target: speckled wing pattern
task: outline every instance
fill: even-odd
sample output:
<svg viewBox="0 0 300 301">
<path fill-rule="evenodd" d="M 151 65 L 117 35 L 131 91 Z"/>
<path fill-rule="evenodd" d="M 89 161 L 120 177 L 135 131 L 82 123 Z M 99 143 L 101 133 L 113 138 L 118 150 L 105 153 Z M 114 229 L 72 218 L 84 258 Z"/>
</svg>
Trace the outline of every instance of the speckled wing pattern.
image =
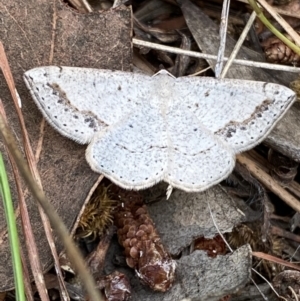
<svg viewBox="0 0 300 301">
<path fill-rule="evenodd" d="M 37 68 L 27 71 L 24 75 L 25 82 L 35 102 L 49 123 L 63 135 L 82 144 L 89 144 L 86 153 L 86 158 L 93 170 L 103 174 L 121 187 L 135 190 L 147 188 L 163 180 L 176 187 L 186 191 L 202 191 L 218 183 L 229 175 L 234 167 L 236 154 L 251 148 L 263 140 L 296 99 L 294 92 L 287 88 L 276 84 L 237 80 L 220 80 L 202 77 L 194 77 L 174 78 L 164 70 L 153 77 L 135 73 L 95 69 L 50 66 Z"/>
<path fill-rule="evenodd" d="M 217 80 L 213 78 L 195 77 L 185 78 L 178 78 L 175 87 L 176 91 L 181 91 L 180 98 L 176 98 L 177 103 L 179 102 L 183 111 L 190 110 L 200 120 L 204 127 L 228 144 L 235 154 L 248 150 L 258 144 L 265 138 L 296 99 L 293 91 L 281 85 L 270 83 L 229 79 Z M 183 89 L 189 85 L 194 89 Z"/>
</svg>

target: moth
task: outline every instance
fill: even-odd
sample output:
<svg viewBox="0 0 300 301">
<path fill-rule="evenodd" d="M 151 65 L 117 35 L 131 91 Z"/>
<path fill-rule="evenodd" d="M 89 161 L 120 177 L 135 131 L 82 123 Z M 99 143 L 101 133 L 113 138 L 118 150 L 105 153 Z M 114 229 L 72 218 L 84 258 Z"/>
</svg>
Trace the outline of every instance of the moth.
<svg viewBox="0 0 300 301">
<path fill-rule="evenodd" d="M 24 74 L 24 79 L 33 99 L 47 121 L 61 134 L 81 144 L 87 144 L 86 159 L 93 170 L 104 175 L 122 188 L 136 190 L 148 188 L 161 181 L 165 181 L 172 186 L 188 192 L 202 191 L 220 182 L 232 172 L 235 164 L 235 155 L 254 147 L 266 137 L 296 99 L 295 92 L 281 85 L 269 83 L 229 79 L 220 80 L 209 77 L 187 77 L 175 78 L 164 70 L 152 77 L 135 73 L 97 69 L 49 66 L 36 68 L 28 71 Z"/>
</svg>

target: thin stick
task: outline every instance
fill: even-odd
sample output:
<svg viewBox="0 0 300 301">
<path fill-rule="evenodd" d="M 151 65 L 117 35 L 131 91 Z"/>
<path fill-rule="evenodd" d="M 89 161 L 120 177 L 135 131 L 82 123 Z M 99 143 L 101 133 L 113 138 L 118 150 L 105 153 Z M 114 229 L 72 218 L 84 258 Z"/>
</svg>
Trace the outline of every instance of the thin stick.
<svg viewBox="0 0 300 301">
<path fill-rule="evenodd" d="M 132 41 L 135 46 L 140 46 L 158 50 L 160 50 L 176 54 L 187 55 L 193 57 L 213 60 L 217 60 L 217 56 L 213 55 L 196 52 L 195 51 L 183 50 L 178 48 L 154 43 L 133 38 Z M 300 72 L 300 68 L 292 66 L 288 66 L 258 62 L 251 61 L 238 59 L 234 59 L 233 63 L 245 66 L 261 68 L 267 69 L 284 71 L 289 72 L 298 73 Z M 224 57 L 224 61 L 226 61 L 229 59 L 226 57 Z"/>
<path fill-rule="evenodd" d="M 228 19 L 230 3 L 230 0 L 224 0 L 223 3 L 221 19 L 220 26 L 220 42 L 217 62 L 215 68 L 215 74 L 216 78 L 220 78 L 220 76 L 222 72 L 224 60 L 224 56 L 226 45 L 227 30 L 228 24 Z"/>
<path fill-rule="evenodd" d="M 217 231 L 223 240 L 224 242 L 227 246 L 231 253 L 232 252 L 233 254 L 233 250 L 227 241 L 224 236 L 219 229 L 219 228 L 216 222 L 213 214 L 211 210 L 211 208 L 209 202 L 207 202 L 208 207 L 209 209 L 210 215 L 212 219 L 214 225 L 217 230 Z"/>
<path fill-rule="evenodd" d="M 244 155 L 238 155 L 237 157 L 237 161 L 241 164 L 245 165 L 252 175 L 254 176 L 267 187 L 273 192 L 287 204 L 295 210 L 295 211 L 300 212 L 300 201 L 290 194 L 276 182 L 275 182 L 273 178 L 257 166 L 254 162 Z"/>
<path fill-rule="evenodd" d="M 253 23 L 256 18 L 256 13 L 253 11 L 248 21 L 233 50 L 225 66 L 222 71 L 220 78 L 224 78 L 234 60 L 244 41 Z"/>
<path fill-rule="evenodd" d="M 255 272 L 257 274 L 264 280 L 265 280 L 265 281 L 278 297 L 279 297 L 279 295 L 276 291 L 271 283 L 260 273 L 253 268 L 250 269 Z M 253 279 L 252 277 L 251 279 L 252 281 L 258 290 L 261 294 L 263 296 L 264 300 L 268 300 L 268 299 L 262 292 L 257 285 Z"/>
<path fill-rule="evenodd" d="M 207 202 L 210 213 L 213 223 L 217 230 L 217 231 L 223 240 L 224 242 L 227 246 L 231 253 L 233 253 L 233 251 L 231 247 L 223 235 L 220 231 L 219 228 L 216 223 L 213 215 L 211 209 L 209 202 Z M 250 277 L 251 281 L 252 281 L 264 299 L 267 300 L 266 298 L 255 282 L 251 276 Z M 263 278 L 265 278 L 252 268 L 250 269 L 254 270 L 257 273 Z M 267 282 L 271 287 L 274 290 L 270 283 L 267 280 Z M 276 294 L 278 295 L 277 292 Z"/>
<path fill-rule="evenodd" d="M 295 300 L 298 301 L 299 301 L 298 297 L 296 293 L 292 287 L 290 286 L 288 286 L 288 289 L 292 292 L 292 296 L 293 295 Z"/>
</svg>

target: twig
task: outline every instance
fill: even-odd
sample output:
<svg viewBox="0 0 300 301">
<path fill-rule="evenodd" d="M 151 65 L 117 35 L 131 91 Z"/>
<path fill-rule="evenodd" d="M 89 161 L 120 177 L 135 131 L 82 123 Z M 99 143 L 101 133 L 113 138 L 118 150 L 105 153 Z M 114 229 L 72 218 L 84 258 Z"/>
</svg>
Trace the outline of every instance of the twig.
<svg viewBox="0 0 300 301">
<path fill-rule="evenodd" d="M 256 13 L 254 12 L 253 11 L 248 21 L 233 50 L 225 66 L 222 71 L 220 78 L 224 78 L 234 60 L 244 41 L 253 23 L 256 18 Z"/>
<path fill-rule="evenodd" d="M 223 240 L 224 242 L 227 246 L 231 253 L 233 253 L 233 251 L 231 247 L 223 235 L 220 231 L 219 228 L 216 223 L 212 212 L 211 209 L 209 202 L 207 202 L 211 217 L 214 225 L 217 230 L 217 231 Z M 263 293 L 255 282 L 251 276 L 250 275 L 250 279 L 254 284 L 259 292 L 266 301 L 267 299 Z M 266 280 L 267 284 L 271 287 L 272 291 L 273 289 L 277 295 L 278 296 L 277 292 L 274 289 L 270 283 Z M 265 279 L 261 274 L 252 268 L 250 268 L 254 271 L 264 279 Z"/>
<path fill-rule="evenodd" d="M 284 230 L 281 228 L 275 226 L 271 226 L 270 229 L 270 233 L 279 237 L 282 237 L 287 239 L 292 240 L 298 243 L 300 243 L 300 236 L 291 232 Z"/>
<path fill-rule="evenodd" d="M 237 157 L 237 161 L 241 164 L 245 165 L 252 175 L 256 177 L 259 181 L 267 187 L 287 204 L 291 207 L 298 212 L 300 212 L 300 201 L 290 194 L 283 188 L 269 175 L 261 169 L 252 161 L 245 155 L 238 155 Z"/>
<path fill-rule="evenodd" d="M 277 296 L 277 297 L 281 297 L 280 296 L 276 291 L 271 283 L 260 273 L 253 268 L 251 268 L 251 270 L 261 277 L 269 286 Z M 252 281 L 260 293 L 261 293 L 265 300 L 268 300 L 268 298 L 266 298 L 257 285 L 251 277 L 251 279 Z"/>
<path fill-rule="evenodd" d="M 196 52 L 195 51 L 183 50 L 175 47 L 167 46 L 142 40 L 134 38 L 132 40 L 135 46 L 140 46 L 164 51 L 176 54 L 187 55 L 193 57 L 213 60 L 217 60 L 217 56 L 213 55 Z M 233 63 L 245 66 L 261 68 L 267 69 L 284 71 L 289 72 L 298 73 L 300 72 L 300 68 L 292 66 L 288 66 L 258 62 L 251 61 L 238 59 L 234 59 Z M 228 58 L 224 57 L 224 61 L 228 61 Z"/>
<path fill-rule="evenodd" d="M 212 219 L 214 225 L 217 230 L 217 231 L 223 240 L 224 242 L 227 246 L 231 253 L 232 251 L 233 253 L 233 250 L 227 241 L 224 236 L 219 229 L 219 228 L 212 213 L 211 208 L 209 202 L 207 202 L 208 207 L 209 209 L 210 215 Z"/>
<path fill-rule="evenodd" d="M 288 288 L 292 293 L 292 294 L 294 297 L 295 301 L 299 301 L 298 297 L 296 293 L 292 287 L 290 286 L 288 286 Z"/>
<path fill-rule="evenodd" d="M 221 19 L 220 26 L 220 43 L 219 47 L 218 56 L 215 68 L 215 74 L 216 78 L 220 78 L 221 73 L 223 68 L 224 56 L 226 45 L 227 30 L 228 24 L 228 19 L 230 4 L 230 0 L 224 0 L 223 3 Z"/>
</svg>

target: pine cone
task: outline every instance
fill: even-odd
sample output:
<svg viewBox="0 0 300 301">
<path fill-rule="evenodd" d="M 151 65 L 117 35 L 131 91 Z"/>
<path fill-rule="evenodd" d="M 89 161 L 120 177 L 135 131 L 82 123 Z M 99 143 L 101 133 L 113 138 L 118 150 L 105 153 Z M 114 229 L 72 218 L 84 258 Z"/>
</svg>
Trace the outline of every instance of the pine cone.
<svg viewBox="0 0 300 301">
<path fill-rule="evenodd" d="M 162 244 L 153 222 L 149 215 L 140 195 L 136 192 L 122 190 L 120 189 L 117 194 L 122 204 L 116 208 L 115 219 L 115 224 L 118 228 L 118 236 L 119 242 L 125 249 L 126 261 L 129 267 L 134 268 L 139 278 L 152 289 L 158 291 L 165 292 L 171 287 L 174 280 L 175 272 L 175 262 L 164 248 Z"/>
<path fill-rule="evenodd" d="M 294 52 L 280 40 L 276 37 L 272 37 L 263 42 L 263 46 L 265 53 L 267 61 L 274 63 L 287 64 L 291 64 L 295 66 L 299 65 L 300 61 L 300 56 Z M 287 34 L 286 36 L 290 39 L 291 39 Z"/>
</svg>

